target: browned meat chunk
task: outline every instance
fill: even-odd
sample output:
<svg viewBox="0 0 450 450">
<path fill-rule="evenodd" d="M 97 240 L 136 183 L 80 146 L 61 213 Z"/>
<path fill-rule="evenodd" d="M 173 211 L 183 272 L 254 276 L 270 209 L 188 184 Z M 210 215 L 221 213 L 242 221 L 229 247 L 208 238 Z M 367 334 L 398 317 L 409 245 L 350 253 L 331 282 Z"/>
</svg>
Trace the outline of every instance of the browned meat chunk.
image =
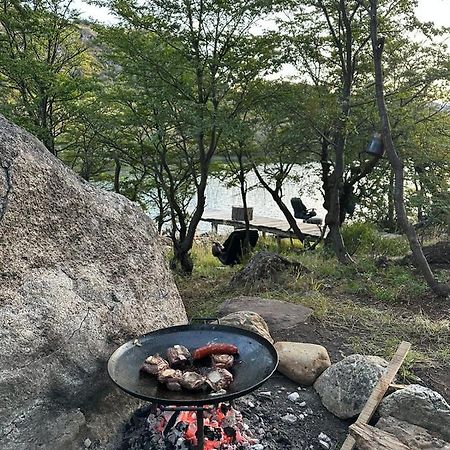
<svg viewBox="0 0 450 450">
<path fill-rule="evenodd" d="M 170 367 L 167 361 L 158 355 L 153 355 L 151 356 L 150 356 L 145 360 L 141 370 L 147 373 L 154 375 L 158 375 L 158 373 Z"/>
<path fill-rule="evenodd" d="M 172 368 L 167 368 L 158 373 L 157 378 L 159 382 L 164 383 L 170 382 L 172 381 L 176 382 L 180 382 L 182 378 L 183 373 L 179 370 L 171 369 Z"/>
<path fill-rule="evenodd" d="M 211 387 L 214 391 L 218 391 L 222 389 L 226 390 L 233 381 L 233 377 L 231 373 L 227 370 L 222 368 L 218 368 L 213 370 L 207 375 L 207 379 L 206 381 Z"/>
<path fill-rule="evenodd" d="M 181 369 L 187 366 L 190 362 L 192 358 L 190 353 L 188 349 L 181 345 L 175 345 L 167 349 L 167 359 L 169 363 L 170 367 L 177 369 Z"/>
<path fill-rule="evenodd" d="M 232 367 L 234 363 L 234 359 L 233 355 L 225 354 L 213 354 L 212 356 L 211 354 L 212 366 L 214 368 L 221 368 L 228 369 Z"/>
<path fill-rule="evenodd" d="M 206 378 L 198 373 L 196 372 L 187 371 L 183 373 L 183 377 L 180 383 L 184 388 L 188 390 L 195 391 L 205 389 L 209 386 L 206 383 Z"/>
<path fill-rule="evenodd" d="M 179 370 L 168 368 L 158 373 L 157 378 L 159 382 L 165 384 L 169 390 L 177 391 L 181 391 L 181 381 L 184 374 Z"/>
</svg>

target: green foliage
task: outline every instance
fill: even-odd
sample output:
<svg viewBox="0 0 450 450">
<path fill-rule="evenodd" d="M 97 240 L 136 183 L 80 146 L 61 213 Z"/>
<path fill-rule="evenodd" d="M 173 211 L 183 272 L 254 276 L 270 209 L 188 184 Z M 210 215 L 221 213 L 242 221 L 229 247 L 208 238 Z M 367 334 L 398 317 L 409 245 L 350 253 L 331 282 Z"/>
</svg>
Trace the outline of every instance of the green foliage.
<svg viewBox="0 0 450 450">
<path fill-rule="evenodd" d="M 344 226 L 342 230 L 342 234 L 348 250 L 350 254 L 365 254 L 369 255 L 373 258 L 384 256 L 391 257 L 404 255 L 409 249 L 408 243 L 405 237 L 399 235 L 387 234 L 382 234 L 377 230 L 375 225 L 367 222 L 354 222 Z"/>
<path fill-rule="evenodd" d="M 0 12 L 0 97 L 2 101 L 0 111 L 13 120 L 38 136 L 51 152 L 58 153 L 57 139 L 64 132 L 67 125 L 75 117 L 70 104 L 80 98 L 90 88 L 88 77 L 95 65 L 86 52 L 87 46 L 80 39 L 81 27 L 75 23 L 76 14 L 71 8 L 70 2 L 65 0 L 47 0 L 36 2 L 27 0 L 17 1 L 4 0 Z"/>
</svg>

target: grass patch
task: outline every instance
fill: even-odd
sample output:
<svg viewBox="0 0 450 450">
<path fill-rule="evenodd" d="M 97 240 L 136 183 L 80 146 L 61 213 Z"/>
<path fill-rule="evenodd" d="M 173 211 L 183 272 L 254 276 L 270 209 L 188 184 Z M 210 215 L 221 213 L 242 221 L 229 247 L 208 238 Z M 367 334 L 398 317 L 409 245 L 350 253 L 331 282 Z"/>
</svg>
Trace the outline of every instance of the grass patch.
<svg viewBox="0 0 450 450">
<path fill-rule="evenodd" d="M 410 302 L 419 301 L 427 290 L 425 283 L 407 266 L 390 266 L 386 268 L 377 267 L 374 258 L 369 255 L 355 255 L 356 265 L 344 266 L 322 251 L 310 252 L 299 252 L 299 244 L 292 251 L 289 241 L 285 240 L 279 253 L 303 264 L 311 271 L 307 274 L 286 274 L 276 283 L 265 285 L 263 290 L 256 288 L 246 289 L 245 294 L 254 295 L 302 304 L 313 309 L 315 317 L 323 326 L 341 336 L 354 352 L 378 355 L 390 359 L 402 339 L 412 343 L 412 350 L 402 368 L 401 377 L 413 380 L 411 369 L 419 366 L 446 365 L 450 363 L 450 322 L 415 313 L 405 307 Z M 210 253 L 210 245 L 204 243 L 195 245 L 193 252 L 195 267 L 192 277 L 175 277 L 189 316 L 215 316 L 222 302 L 231 297 L 244 294 L 244 290 L 230 291 L 228 284 L 232 276 L 240 267 L 223 267 Z M 260 239 L 257 250 L 278 251 L 278 246 L 274 239 Z"/>
</svg>

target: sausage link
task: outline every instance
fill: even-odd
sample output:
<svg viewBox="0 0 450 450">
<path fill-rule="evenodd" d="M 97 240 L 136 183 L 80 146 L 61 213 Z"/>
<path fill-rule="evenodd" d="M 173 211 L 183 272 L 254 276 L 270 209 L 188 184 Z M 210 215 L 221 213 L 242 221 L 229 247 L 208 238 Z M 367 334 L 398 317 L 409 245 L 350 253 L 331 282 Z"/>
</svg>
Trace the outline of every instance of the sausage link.
<svg viewBox="0 0 450 450">
<path fill-rule="evenodd" d="M 216 343 L 212 344 L 209 344 L 205 346 L 199 348 L 194 351 L 193 356 L 193 360 L 198 360 L 204 358 L 209 355 L 214 354 L 234 354 L 238 353 L 238 349 L 235 345 L 223 343 Z"/>
</svg>

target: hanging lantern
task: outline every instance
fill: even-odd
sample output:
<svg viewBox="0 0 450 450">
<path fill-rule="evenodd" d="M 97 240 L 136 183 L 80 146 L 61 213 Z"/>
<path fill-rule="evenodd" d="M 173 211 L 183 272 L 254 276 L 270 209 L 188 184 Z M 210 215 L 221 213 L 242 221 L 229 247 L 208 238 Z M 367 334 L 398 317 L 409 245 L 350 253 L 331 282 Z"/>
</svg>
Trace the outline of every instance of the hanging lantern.
<svg viewBox="0 0 450 450">
<path fill-rule="evenodd" d="M 367 153 L 375 157 L 382 157 L 384 153 L 384 144 L 380 133 L 374 133 L 373 138 L 366 150 L 366 154 Z"/>
</svg>

